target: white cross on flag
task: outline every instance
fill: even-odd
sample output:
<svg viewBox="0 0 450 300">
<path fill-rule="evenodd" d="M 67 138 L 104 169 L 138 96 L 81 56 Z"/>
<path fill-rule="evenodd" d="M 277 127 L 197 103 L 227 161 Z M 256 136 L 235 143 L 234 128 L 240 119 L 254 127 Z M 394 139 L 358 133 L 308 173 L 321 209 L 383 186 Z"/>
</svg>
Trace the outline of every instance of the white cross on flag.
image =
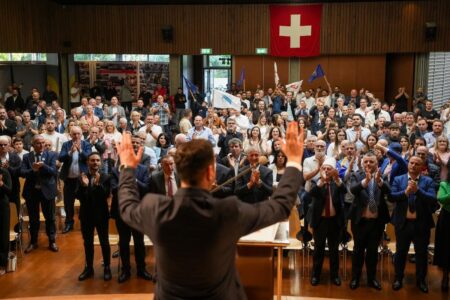
<svg viewBox="0 0 450 300">
<path fill-rule="evenodd" d="M 316 5 L 299 5 L 295 6 L 285 5 L 274 5 L 270 6 L 271 36 L 271 43 L 270 54 L 273 56 L 297 56 L 301 57 L 316 56 L 320 55 L 320 32 L 322 4 Z"/>
</svg>

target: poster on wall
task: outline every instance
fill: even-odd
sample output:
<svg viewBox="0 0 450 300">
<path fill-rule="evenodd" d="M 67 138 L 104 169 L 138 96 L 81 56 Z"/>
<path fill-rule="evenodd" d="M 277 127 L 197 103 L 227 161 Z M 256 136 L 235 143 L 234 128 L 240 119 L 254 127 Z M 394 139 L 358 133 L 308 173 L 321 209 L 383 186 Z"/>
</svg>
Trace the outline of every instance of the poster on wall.
<svg viewBox="0 0 450 300">
<path fill-rule="evenodd" d="M 96 62 L 96 80 L 98 85 L 103 87 L 107 86 L 108 81 L 111 81 L 113 86 L 119 91 L 121 87 L 126 81 L 131 89 L 132 96 L 135 100 L 138 93 L 137 64 L 136 62 Z"/>
<path fill-rule="evenodd" d="M 140 91 L 145 91 L 148 87 L 152 92 L 158 83 L 159 83 L 168 90 L 169 88 L 169 63 L 165 62 L 147 62 L 139 64 L 140 86 Z"/>
</svg>

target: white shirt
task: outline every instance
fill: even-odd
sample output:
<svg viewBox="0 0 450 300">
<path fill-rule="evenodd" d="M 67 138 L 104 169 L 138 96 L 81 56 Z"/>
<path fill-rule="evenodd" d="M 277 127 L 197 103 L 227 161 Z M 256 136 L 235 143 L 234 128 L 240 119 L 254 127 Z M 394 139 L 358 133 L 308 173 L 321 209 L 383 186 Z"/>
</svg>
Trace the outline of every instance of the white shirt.
<svg viewBox="0 0 450 300">
<path fill-rule="evenodd" d="M 357 150 L 361 150 L 364 146 L 364 143 L 359 139 L 356 141 L 354 141 L 356 137 L 357 132 L 353 129 L 355 128 L 351 128 L 346 130 L 347 137 L 347 141 L 348 140 L 355 143 Z M 364 127 L 360 127 L 362 141 L 363 140 L 365 141 L 367 138 L 371 133 L 372 132 L 368 129 Z"/>
<path fill-rule="evenodd" d="M 72 97 L 72 94 L 74 94 L 78 92 L 79 92 L 80 89 L 78 88 L 72 87 L 70 90 L 70 102 L 73 103 L 79 103 L 80 101 L 80 94 L 78 93 L 76 97 Z"/>
<path fill-rule="evenodd" d="M 156 139 L 153 138 L 152 134 L 148 133 L 145 141 L 145 146 L 152 148 L 156 146 Z M 152 128 L 152 133 L 156 133 L 156 136 L 160 136 L 158 135 L 162 133 L 162 128 L 158 125 L 153 125 Z M 138 132 L 146 132 L 147 128 L 147 125 L 141 127 Z"/>
<path fill-rule="evenodd" d="M 177 184 L 176 182 L 174 173 L 173 172 L 170 176 L 171 183 L 172 187 L 172 197 L 177 191 Z M 164 172 L 165 188 L 166 192 L 166 196 L 168 196 L 168 177 Z"/>
<path fill-rule="evenodd" d="M 52 146 L 51 150 L 59 153 L 61 151 L 62 145 L 64 142 L 68 141 L 67 137 L 63 134 L 57 133 L 59 132 L 54 131 L 53 134 L 44 133 L 41 135 L 45 138 L 43 139 L 49 140 L 52 142 Z"/>
<path fill-rule="evenodd" d="M 317 168 L 318 168 L 319 164 L 319 163 L 315 156 L 311 156 L 311 157 L 305 159 L 303 163 L 303 174 L 306 174 L 311 172 Z M 320 177 L 320 172 L 318 172 L 314 177 L 309 180 L 308 179 L 305 183 L 305 189 L 308 193 L 311 189 L 311 184 L 312 180 L 318 180 Z M 323 160 L 327 159 L 327 156 L 325 155 Z"/>
<path fill-rule="evenodd" d="M 367 124 L 372 127 L 373 127 L 376 121 L 375 116 L 375 114 L 373 110 L 371 110 L 371 111 L 367 113 L 365 120 L 365 124 Z M 383 110 L 380 110 L 378 117 L 383 117 L 385 120 L 390 122 L 391 120 L 389 113 Z"/>
</svg>

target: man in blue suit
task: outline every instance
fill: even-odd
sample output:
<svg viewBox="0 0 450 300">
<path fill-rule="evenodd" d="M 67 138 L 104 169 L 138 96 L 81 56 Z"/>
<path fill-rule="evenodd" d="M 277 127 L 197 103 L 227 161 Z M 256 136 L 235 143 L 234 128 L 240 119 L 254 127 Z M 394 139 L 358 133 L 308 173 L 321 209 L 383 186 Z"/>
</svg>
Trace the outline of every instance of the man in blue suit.
<svg viewBox="0 0 450 300">
<path fill-rule="evenodd" d="M 74 219 L 74 212 L 75 192 L 78 188 L 79 178 L 82 173 L 87 173 L 88 169 L 86 163 L 87 156 L 92 152 L 92 146 L 88 141 L 82 140 L 82 133 L 81 128 L 73 126 L 70 133 L 72 140 L 63 143 L 58 159 L 63 165 L 60 174 L 60 179 L 64 181 L 64 188 L 63 192 L 64 198 L 64 207 L 66 214 L 65 227 L 62 233 L 67 233 L 73 229 Z"/>
<path fill-rule="evenodd" d="M 411 242 L 414 243 L 416 262 L 416 277 L 417 285 L 422 292 L 427 293 L 428 289 L 426 278 L 427 273 L 428 257 L 427 253 L 431 228 L 435 226 L 432 215 L 437 207 L 437 203 L 435 185 L 432 179 L 421 174 L 424 162 L 419 156 L 412 156 L 409 161 L 408 166 L 408 173 L 394 178 L 391 190 L 391 195 L 390 200 L 396 203 L 392 216 L 391 222 L 395 227 L 396 241 L 395 268 L 395 280 L 392 286 L 394 290 L 398 290 L 402 288 L 402 283 L 407 255 Z"/>
<path fill-rule="evenodd" d="M 55 211 L 55 198 L 57 194 L 56 176 L 57 174 L 56 162 L 57 156 L 55 152 L 48 151 L 44 151 L 45 139 L 40 134 L 33 137 L 32 143 L 34 151 L 24 155 L 21 167 L 21 176 L 25 178 L 25 182 L 22 195 L 26 202 L 30 220 L 30 234 L 31 238 L 29 246 L 26 248 L 25 253 L 29 253 L 38 247 L 38 235 L 40 223 L 39 220 L 39 204 L 41 205 L 43 214 L 45 218 L 46 232 L 49 239 L 49 249 L 55 253 L 59 250 L 55 242 L 56 236 Z"/>
<path fill-rule="evenodd" d="M 406 174 L 408 171 L 408 163 L 401 155 L 402 148 L 400 144 L 395 142 L 390 144 L 389 149 L 379 144 L 375 144 L 375 148 L 381 151 L 385 154 L 387 154 L 387 158 L 385 158 L 380 167 L 381 174 L 388 179 L 389 184 L 392 185 L 395 177 Z"/>
</svg>

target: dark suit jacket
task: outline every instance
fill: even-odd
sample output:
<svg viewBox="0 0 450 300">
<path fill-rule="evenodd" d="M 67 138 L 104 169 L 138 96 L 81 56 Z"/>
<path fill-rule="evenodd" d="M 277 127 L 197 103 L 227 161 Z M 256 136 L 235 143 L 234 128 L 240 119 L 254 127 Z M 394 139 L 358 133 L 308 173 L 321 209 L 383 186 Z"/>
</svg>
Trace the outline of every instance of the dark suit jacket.
<svg viewBox="0 0 450 300">
<path fill-rule="evenodd" d="M 353 174 L 351 178 L 351 193 L 355 196 L 349 213 L 349 218 L 354 224 L 358 224 L 362 217 L 363 212 L 367 207 L 369 199 L 368 189 L 362 186 L 361 182 L 366 176 L 365 172 L 359 171 Z M 390 194 L 390 188 L 389 184 L 384 180 L 381 188 L 376 184 L 375 191 L 375 201 L 377 202 L 378 212 L 378 220 L 385 224 L 389 222 L 390 218 L 388 208 L 385 200 L 385 196 Z"/>
<path fill-rule="evenodd" d="M 17 154 L 13 152 L 9 152 L 9 164 L 8 169 L 11 179 L 12 187 L 12 191 L 9 200 L 14 203 L 20 203 L 20 181 L 19 181 L 21 166 L 22 162 L 20 158 Z"/>
<path fill-rule="evenodd" d="M 19 95 L 18 95 L 15 102 L 13 96 L 8 97 L 5 102 L 5 107 L 6 111 L 10 111 L 11 110 L 15 111 L 18 110 L 19 112 L 23 112 L 25 109 L 25 102 L 21 96 Z"/>
<path fill-rule="evenodd" d="M 40 184 L 42 193 L 47 200 L 54 200 L 57 194 L 57 189 L 56 180 L 57 170 L 56 166 L 57 154 L 51 151 L 43 151 L 41 159 L 45 164 L 35 173 L 32 169 L 32 165 L 35 161 L 35 152 L 33 151 L 24 155 L 21 167 L 20 175 L 25 178 L 24 188 L 22 194 L 23 198 L 27 199 L 27 200 L 36 195 L 34 195 L 33 191 L 36 184 Z"/>
<path fill-rule="evenodd" d="M 13 137 L 17 132 L 17 127 L 16 122 L 13 121 L 9 119 L 6 119 L 5 122 L 5 127 L 7 128 L 0 128 L 0 135 L 7 135 L 11 137 Z"/>
<path fill-rule="evenodd" d="M 234 177 L 234 170 L 233 170 L 222 165 L 218 163 L 216 163 L 216 181 L 217 185 L 221 185 L 222 184 L 229 179 L 233 177 Z M 229 196 L 231 196 L 234 192 L 234 183 L 229 183 L 213 194 L 213 196 L 219 198 L 223 198 Z"/>
<path fill-rule="evenodd" d="M 148 188 L 148 192 L 162 195 L 166 195 L 165 180 L 163 171 L 156 171 L 152 173 L 148 179 L 148 183 L 147 184 Z M 178 189 L 180 186 L 180 182 L 179 178 L 175 172 L 175 178 L 177 185 Z"/>
<path fill-rule="evenodd" d="M 320 223 L 321 217 L 325 204 L 327 190 L 325 186 L 319 187 L 313 183 L 313 186 L 310 192 L 310 195 L 312 200 L 306 218 L 313 229 L 317 228 Z M 340 186 L 336 186 L 335 182 L 331 182 L 330 186 L 332 198 L 332 202 L 335 209 L 338 226 L 342 227 L 344 226 L 345 218 L 343 196 L 348 190 L 343 182 Z"/>
<path fill-rule="evenodd" d="M 272 170 L 264 166 L 260 165 L 259 167 L 260 175 L 260 179 L 262 182 L 261 186 L 258 187 L 257 185 L 254 186 L 249 190 L 247 185 L 250 180 L 251 175 L 251 171 L 247 173 L 243 176 L 237 179 L 236 183 L 235 194 L 243 201 L 249 203 L 255 203 L 263 201 L 268 199 L 271 195 L 273 191 L 273 174 Z M 239 173 L 240 173 L 249 167 L 245 167 L 241 169 L 240 168 Z"/>
<path fill-rule="evenodd" d="M 102 154 L 104 153 L 106 149 L 106 145 L 104 141 L 102 139 L 98 139 L 96 143 L 95 144 L 91 144 L 91 147 L 95 147 L 95 148 L 100 155 L 104 155 Z M 89 139 L 88 142 L 90 142 Z"/>
<path fill-rule="evenodd" d="M 74 142 L 71 139 L 70 141 L 64 142 L 61 149 L 58 160 L 63 163 L 60 173 L 60 179 L 65 180 L 68 176 L 71 164 L 72 164 L 72 155 L 70 155 L 70 151 Z M 87 156 L 92 152 L 92 145 L 88 141 L 82 140 L 81 143 L 81 153 L 79 153 L 79 160 L 78 160 L 80 172 L 87 173 L 88 169 L 86 163 Z"/>
<path fill-rule="evenodd" d="M 418 190 L 416 193 L 416 201 L 415 199 L 416 207 L 417 221 L 423 226 L 430 228 L 434 227 L 434 221 L 432 215 L 436 210 L 438 206 L 435 187 L 433 180 L 426 176 L 420 176 L 418 184 Z M 408 206 L 408 198 L 405 193 L 405 191 L 408 185 L 408 174 L 399 176 L 394 179 L 391 189 L 391 195 L 390 200 L 396 203 L 394 210 L 393 210 L 391 222 L 395 227 L 402 228 L 405 222 Z"/>
<path fill-rule="evenodd" d="M 79 216 L 82 221 L 94 222 L 97 220 L 110 217 L 109 216 L 108 204 L 107 200 L 110 194 L 111 190 L 111 179 L 109 175 L 100 172 L 100 179 L 98 185 L 93 185 L 83 186 L 81 182 L 81 176 L 76 193 L 76 198 L 80 200 L 80 211 Z M 91 179 L 91 175 L 87 173 L 89 180 Z"/>
<path fill-rule="evenodd" d="M 113 168 L 111 174 L 111 187 L 112 197 L 110 213 L 111 218 L 116 219 L 119 217 L 118 191 L 119 189 L 119 178 L 120 176 L 118 168 Z M 148 180 L 149 176 L 148 167 L 142 165 L 138 165 L 135 175 L 136 177 L 136 183 L 139 191 L 140 199 L 148 192 Z"/>
<path fill-rule="evenodd" d="M 288 167 L 271 200 L 251 205 L 243 202 L 234 196 L 219 200 L 211 196 L 208 191 L 196 188 L 179 189 L 172 199 L 161 195 L 147 194 L 141 202 L 135 184 L 134 169 L 124 169 L 120 175 L 119 203 L 122 219 L 131 226 L 149 236 L 155 246 L 158 281 L 155 289 L 156 299 L 207 299 L 211 300 L 228 299 L 247 299 L 235 266 L 236 252 L 236 244 L 240 237 L 288 218 L 296 200 L 300 183 L 297 179 L 301 173 L 294 167 Z"/>
</svg>

